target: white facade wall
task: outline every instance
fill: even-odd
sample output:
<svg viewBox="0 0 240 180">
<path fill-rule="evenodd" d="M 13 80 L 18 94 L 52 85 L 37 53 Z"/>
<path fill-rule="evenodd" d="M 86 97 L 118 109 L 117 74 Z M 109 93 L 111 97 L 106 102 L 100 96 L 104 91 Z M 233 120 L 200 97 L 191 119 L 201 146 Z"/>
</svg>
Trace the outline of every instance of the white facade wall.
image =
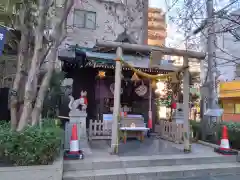
<svg viewBox="0 0 240 180">
<path fill-rule="evenodd" d="M 66 45 L 74 45 L 78 44 L 79 46 L 88 47 L 93 47 L 97 40 L 114 41 L 121 32 L 125 31 L 123 26 L 127 24 L 127 33 L 132 35 L 130 36 L 139 43 L 141 42 L 143 34 L 143 12 L 138 10 L 142 8 L 143 0 L 128 0 L 128 10 L 123 10 L 125 9 L 121 2 L 126 0 L 88 0 L 86 1 L 75 1 L 74 7 L 71 11 L 67 20 L 67 37 L 63 43 L 61 47 L 62 49 Z M 96 13 L 96 29 L 79 28 L 74 25 L 74 9 L 87 11 Z M 57 0 L 57 4 L 61 4 L 61 0 Z M 126 15 L 127 11 L 132 15 Z M 127 17 L 133 17 L 132 21 Z M 124 20 L 128 22 L 121 24 Z"/>
</svg>

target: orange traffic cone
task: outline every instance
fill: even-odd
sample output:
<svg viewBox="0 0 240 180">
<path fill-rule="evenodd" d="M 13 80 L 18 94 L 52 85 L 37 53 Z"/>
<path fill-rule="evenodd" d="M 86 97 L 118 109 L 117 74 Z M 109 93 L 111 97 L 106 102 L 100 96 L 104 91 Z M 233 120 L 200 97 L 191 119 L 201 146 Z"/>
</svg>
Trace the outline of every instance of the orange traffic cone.
<svg viewBox="0 0 240 180">
<path fill-rule="evenodd" d="M 223 126 L 222 130 L 222 134 L 221 143 L 219 149 L 224 150 L 230 150 L 229 142 L 228 137 L 228 131 L 226 126 Z"/>
<path fill-rule="evenodd" d="M 228 130 L 226 126 L 223 126 L 222 131 L 221 143 L 219 148 L 215 148 L 215 152 L 217 152 L 224 155 L 234 155 L 238 154 L 238 152 L 231 149 L 229 143 L 228 134 Z"/>
<path fill-rule="evenodd" d="M 79 144 L 77 130 L 77 126 L 75 123 L 72 127 L 72 133 L 70 143 L 70 149 L 69 154 L 79 154 Z"/>
</svg>

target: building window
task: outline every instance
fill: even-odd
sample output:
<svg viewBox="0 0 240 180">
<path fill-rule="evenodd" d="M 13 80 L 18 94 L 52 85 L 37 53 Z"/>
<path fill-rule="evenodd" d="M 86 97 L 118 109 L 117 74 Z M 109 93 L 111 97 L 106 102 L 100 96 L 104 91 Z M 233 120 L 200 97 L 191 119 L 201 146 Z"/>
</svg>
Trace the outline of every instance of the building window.
<svg viewBox="0 0 240 180">
<path fill-rule="evenodd" d="M 74 12 L 74 19 L 73 21 L 74 27 L 82 28 L 95 29 L 96 29 L 96 12 L 95 12 L 80 10 L 75 9 Z"/>
<path fill-rule="evenodd" d="M 234 110 L 235 108 L 233 103 L 223 103 L 224 114 L 225 113 L 227 113 L 234 114 Z"/>
<path fill-rule="evenodd" d="M 240 104 L 235 104 L 235 112 L 236 114 L 240 114 Z"/>
</svg>

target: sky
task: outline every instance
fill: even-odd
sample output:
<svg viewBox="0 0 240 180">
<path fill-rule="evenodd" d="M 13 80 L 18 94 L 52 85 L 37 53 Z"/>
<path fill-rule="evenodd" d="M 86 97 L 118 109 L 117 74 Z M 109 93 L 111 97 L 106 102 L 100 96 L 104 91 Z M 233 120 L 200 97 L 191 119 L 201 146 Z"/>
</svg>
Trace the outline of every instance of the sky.
<svg viewBox="0 0 240 180">
<path fill-rule="evenodd" d="M 165 0 L 149 0 L 149 6 L 152 7 L 162 8 L 165 9 Z"/>
<path fill-rule="evenodd" d="M 173 9 L 175 9 L 176 8 L 172 8 L 172 10 L 167 13 L 166 15 L 167 30 L 168 37 L 166 39 L 166 43 L 165 45 L 174 47 L 180 45 L 184 38 L 182 34 L 177 33 L 175 30 L 177 29 L 176 25 L 175 25 L 168 20 L 168 16 L 170 12 L 173 17 L 175 13 Z M 171 2 L 174 0 L 149 0 L 149 6 L 151 7 L 160 8 L 164 11 L 166 12 L 167 7 L 166 3 L 167 1 L 168 6 L 171 6 Z M 218 10 L 224 7 L 232 1 L 236 1 L 234 0 L 213 0 L 215 9 Z M 237 4 L 236 2 L 233 6 L 235 8 L 237 8 Z M 238 7 L 240 7 L 240 0 L 239 1 L 239 5 Z M 179 2 L 181 2 L 180 0 Z"/>
<path fill-rule="evenodd" d="M 165 2 L 167 1 L 169 5 L 170 4 L 172 3 L 170 3 L 172 0 L 149 0 L 149 6 L 152 7 L 162 8 L 164 9 L 166 8 L 166 4 Z M 225 6 L 226 5 L 230 3 L 228 2 L 234 1 L 236 0 L 214 0 L 215 8 L 218 9 Z M 236 7 L 236 4 L 235 5 Z"/>
<path fill-rule="evenodd" d="M 173 47 L 177 45 L 175 44 L 179 44 L 179 40 L 180 42 L 183 38 L 182 35 L 175 32 L 175 29 L 178 29 L 172 24 L 168 23 L 168 15 L 166 18 L 166 23 L 168 24 L 167 27 L 167 33 L 166 44 L 164 45 Z M 167 7 L 166 5 L 166 1 L 170 5 L 172 0 L 153 0 L 149 0 L 149 6 L 151 7 L 160 8 L 164 10 L 162 11 L 166 11 Z"/>
</svg>

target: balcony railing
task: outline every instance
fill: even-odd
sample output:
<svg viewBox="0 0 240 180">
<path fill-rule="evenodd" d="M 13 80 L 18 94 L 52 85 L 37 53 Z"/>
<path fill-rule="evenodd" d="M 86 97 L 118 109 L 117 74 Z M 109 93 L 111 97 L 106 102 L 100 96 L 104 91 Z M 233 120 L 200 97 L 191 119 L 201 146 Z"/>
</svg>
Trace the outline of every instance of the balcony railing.
<svg viewBox="0 0 240 180">
<path fill-rule="evenodd" d="M 165 22 L 165 17 L 158 15 L 148 15 L 148 20 L 151 21 L 161 21 Z"/>
<path fill-rule="evenodd" d="M 165 30 L 167 27 L 165 23 L 157 22 L 148 22 L 148 29 L 157 30 Z"/>
<path fill-rule="evenodd" d="M 166 31 L 157 32 L 153 31 L 155 32 L 148 31 L 148 38 L 151 39 L 156 40 L 154 39 L 158 40 L 156 39 L 162 39 L 166 37 L 167 35 Z"/>
</svg>

